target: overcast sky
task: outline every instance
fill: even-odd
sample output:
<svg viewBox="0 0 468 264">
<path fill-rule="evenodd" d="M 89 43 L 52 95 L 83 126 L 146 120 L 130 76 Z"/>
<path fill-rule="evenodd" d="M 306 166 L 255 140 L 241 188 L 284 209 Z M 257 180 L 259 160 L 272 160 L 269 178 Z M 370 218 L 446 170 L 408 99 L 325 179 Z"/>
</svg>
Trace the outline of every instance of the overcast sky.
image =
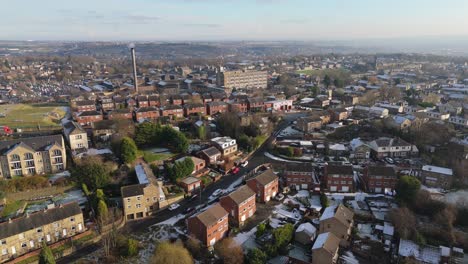
<svg viewBox="0 0 468 264">
<path fill-rule="evenodd" d="M 5 40 L 165 40 L 340 40 L 374 38 L 393 38 L 427 36 L 468 36 L 468 0 L 299 0 L 116 0 L 81 0 L 77 1 L 61 0 L 0 0 L 2 23 L 0 23 L 0 39 Z"/>
</svg>

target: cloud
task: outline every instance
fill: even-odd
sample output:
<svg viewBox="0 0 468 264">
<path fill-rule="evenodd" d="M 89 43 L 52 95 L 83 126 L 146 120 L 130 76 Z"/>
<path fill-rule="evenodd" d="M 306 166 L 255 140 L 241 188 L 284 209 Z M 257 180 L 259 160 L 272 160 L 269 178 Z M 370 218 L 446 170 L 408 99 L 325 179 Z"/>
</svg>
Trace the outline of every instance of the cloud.
<svg viewBox="0 0 468 264">
<path fill-rule="evenodd" d="M 124 18 L 130 22 L 136 24 L 148 24 L 153 23 L 161 19 L 160 18 L 160 17 L 153 16 L 139 15 L 128 15 L 124 17 Z"/>
</svg>

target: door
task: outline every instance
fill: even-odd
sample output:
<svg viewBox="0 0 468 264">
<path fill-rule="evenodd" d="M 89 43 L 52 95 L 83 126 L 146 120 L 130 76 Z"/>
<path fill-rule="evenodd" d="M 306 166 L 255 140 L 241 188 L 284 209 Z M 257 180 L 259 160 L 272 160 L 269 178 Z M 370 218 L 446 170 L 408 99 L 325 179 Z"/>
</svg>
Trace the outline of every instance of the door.
<svg viewBox="0 0 468 264">
<path fill-rule="evenodd" d="M 347 186 L 342 186 L 342 192 L 349 192 L 349 187 Z"/>
<path fill-rule="evenodd" d="M 67 235 L 67 229 L 63 229 L 62 231 L 63 237 L 66 237 Z"/>
<path fill-rule="evenodd" d="M 51 240 L 50 234 L 47 234 L 46 237 L 46 241 L 48 242 L 52 241 Z"/>
<path fill-rule="evenodd" d="M 246 216 L 244 215 L 242 215 L 241 220 L 241 222 L 244 222 L 246 220 Z"/>
</svg>

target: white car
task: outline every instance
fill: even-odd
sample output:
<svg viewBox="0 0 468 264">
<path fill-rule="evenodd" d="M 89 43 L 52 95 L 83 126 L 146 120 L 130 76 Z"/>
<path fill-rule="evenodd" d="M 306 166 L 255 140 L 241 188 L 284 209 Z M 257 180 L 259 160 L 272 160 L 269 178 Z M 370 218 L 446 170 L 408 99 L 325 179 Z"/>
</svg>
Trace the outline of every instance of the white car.
<svg viewBox="0 0 468 264">
<path fill-rule="evenodd" d="M 212 195 L 214 197 L 216 197 L 224 193 L 224 190 L 220 189 L 218 189 L 214 191 Z"/>
<path fill-rule="evenodd" d="M 245 166 L 246 168 L 249 163 L 248 161 L 247 161 L 244 162 L 240 165 L 245 168 Z"/>
<path fill-rule="evenodd" d="M 169 207 L 170 212 L 171 211 L 175 210 L 180 207 L 180 205 L 176 203 L 175 204 L 171 204 Z"/>
</svg>

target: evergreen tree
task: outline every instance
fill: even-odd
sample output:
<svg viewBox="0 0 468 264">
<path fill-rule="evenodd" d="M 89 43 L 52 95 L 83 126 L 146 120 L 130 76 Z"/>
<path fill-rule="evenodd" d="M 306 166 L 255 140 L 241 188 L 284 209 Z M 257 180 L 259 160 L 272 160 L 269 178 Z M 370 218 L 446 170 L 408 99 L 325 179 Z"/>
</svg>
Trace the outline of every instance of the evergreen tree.
<svg viewBox="0 0 468 264">
<path fill-rule="evenodd" d="M 51 249 L 48 247 L 46 243 L 43 243 L 41 253 L 40 251 L 39 260 L 39 264 L 55 264 L 56 262 L 53 254 Z"/>
<path fill-rule="evenodd" d="M 134 162 L 137 156 L 138 149 L 135 143 L 132 138 L 127 137 L 123 137 L 120 146 L 120 150 L 121 160 L 125 163 L 130 163 Z"/>
</svg>

